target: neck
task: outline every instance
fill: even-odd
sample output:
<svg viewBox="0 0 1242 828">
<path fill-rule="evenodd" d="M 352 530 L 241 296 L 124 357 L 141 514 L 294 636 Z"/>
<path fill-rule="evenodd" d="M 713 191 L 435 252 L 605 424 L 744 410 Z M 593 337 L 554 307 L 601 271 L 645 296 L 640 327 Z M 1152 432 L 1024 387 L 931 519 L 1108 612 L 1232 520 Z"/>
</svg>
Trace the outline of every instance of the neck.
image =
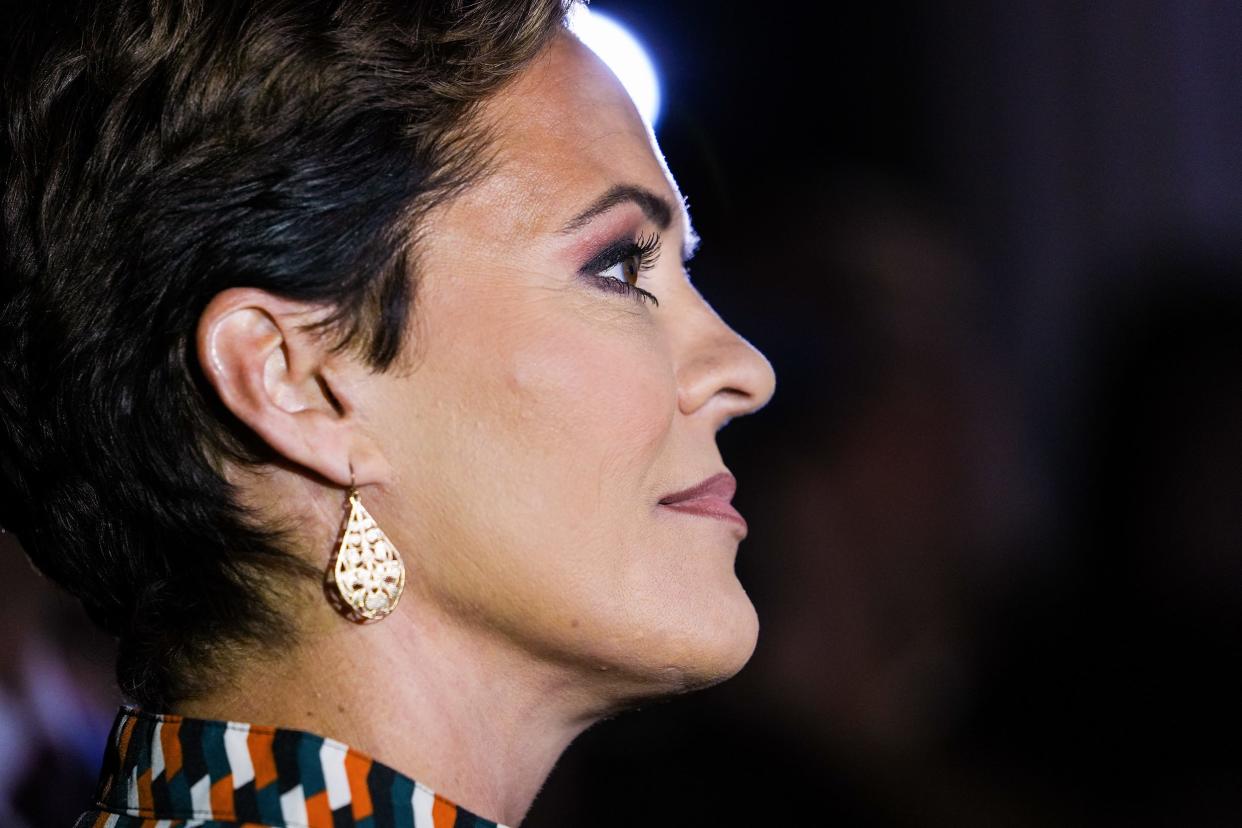
<svg viewBox="0 0 1242 828">
<path fill-rule="evenodd" d="M 301 646 L 278 661 L 247 665 L 264 673 L 262 694 L 248 694 L 230 689 L 180 705 L 174 712 L 201 718 L 229 719 L 310 731 L 337 739 L 431 788 L 443 797 L 484 817 L 514 827 L 521 822 L 556 761 L 576 736 L 608 712 L 567 668 L 546 663 L 485 632 L 450 620 L 409 594 L 395 613 L 377 624 L 357 626 L 319 610 Z"/>
</svg>

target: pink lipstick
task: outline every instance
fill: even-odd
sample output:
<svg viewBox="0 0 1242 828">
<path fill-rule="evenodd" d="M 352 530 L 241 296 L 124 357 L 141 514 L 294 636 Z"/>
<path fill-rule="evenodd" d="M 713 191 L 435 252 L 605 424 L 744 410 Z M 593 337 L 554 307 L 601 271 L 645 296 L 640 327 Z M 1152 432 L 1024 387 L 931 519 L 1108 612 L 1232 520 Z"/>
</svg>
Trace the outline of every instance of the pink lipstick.
<svg viewBox="0 0 1242 828">
<path fill-rule="evenodd" d="M 659 504 L 673 510 L 723 519 L 732 522 L 741 527 L 743 538 L 748 530 L 746 521 L 730 502 L 736 490 L 737 482 L 733 475 L 727 472 L 720 472 L 687 489 L 667 495 L 660 500 Z"/>
</svg>

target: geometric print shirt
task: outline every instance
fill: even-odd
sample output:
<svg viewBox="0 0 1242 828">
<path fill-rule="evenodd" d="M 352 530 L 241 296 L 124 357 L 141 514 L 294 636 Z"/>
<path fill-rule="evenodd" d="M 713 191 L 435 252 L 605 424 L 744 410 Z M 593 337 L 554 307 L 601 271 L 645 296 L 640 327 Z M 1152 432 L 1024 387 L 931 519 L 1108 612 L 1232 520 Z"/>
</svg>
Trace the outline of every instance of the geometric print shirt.
<svg viewBox="0 0 1242 828">
<path fill-rule="evenodd" d="M 470 812 L 403 774 L 335 740 L 300 730 L 147 712 L 129 704 L 121 704 L 110 733 L 93 807 L 80 816 L 73 828 L 347 828 L 506 828 Z"/>
</svg>

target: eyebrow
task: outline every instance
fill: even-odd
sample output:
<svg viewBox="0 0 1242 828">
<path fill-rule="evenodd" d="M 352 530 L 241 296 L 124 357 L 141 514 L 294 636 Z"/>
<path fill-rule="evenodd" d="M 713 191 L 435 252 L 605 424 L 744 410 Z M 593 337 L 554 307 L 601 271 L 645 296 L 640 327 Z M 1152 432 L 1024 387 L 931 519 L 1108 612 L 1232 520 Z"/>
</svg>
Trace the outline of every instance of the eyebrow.
<svg viewBox="0 0 1242 828">
<path fill-rule="evenodd" d="M 672 223 L 674 208 L 669 200 L 645 188 L 636 185 L 620 184 L 612 187 L 582 211 L 569 220 L 562 228 L 560 232 L 566 234 L 579 230 L 594 218 L 620 204 L 627 202 L 637 204 L 649 220 L 655 223 L 661 231 L 666 231 Z"/>
</svg>

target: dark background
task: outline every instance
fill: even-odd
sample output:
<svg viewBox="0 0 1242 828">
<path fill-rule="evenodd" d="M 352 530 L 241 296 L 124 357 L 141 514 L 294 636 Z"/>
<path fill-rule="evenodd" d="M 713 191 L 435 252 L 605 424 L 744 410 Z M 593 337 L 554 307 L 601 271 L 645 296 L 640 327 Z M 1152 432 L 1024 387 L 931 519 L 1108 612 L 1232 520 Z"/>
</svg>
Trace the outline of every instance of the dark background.
<svg viewBox="0 0 1242 828">
<path fill-rule="evenodd" d="M 771 359 L 779 381 L 774 401 L 758 416 L 736 420 L 718 437 L 725 460 L 740 480 L 736 502 L 752 527 L 737 564 L 763 625 L 754 659 L 733 681 L 599 724 L 581 736 L 560 761 L 523 826 L 743 825 L 992 826 L 1242 824 L 1238 656 L 1242 594 L 1242 4 L 1201 0 L 817 4 L 596 0 L 591 7 L 625 23 L 647 44 L 661 74 L 665 109 L 656 132 L 705 242 L 690 268 L 696 284 L 726 320 Z M 36 728 L 49 746 L 28 767 L 54 767 L 69 780 L 55 797 L 0 772 L 0 793 L 25 813 L 52 814 L 74 783 L 88 796 L 112 710 L 109 643 L 84 630 L 74 605 L 46 592 L 17 555 L 7 555 L 13 584 L 1 614 L 0 742 Z"/>
</svg>

